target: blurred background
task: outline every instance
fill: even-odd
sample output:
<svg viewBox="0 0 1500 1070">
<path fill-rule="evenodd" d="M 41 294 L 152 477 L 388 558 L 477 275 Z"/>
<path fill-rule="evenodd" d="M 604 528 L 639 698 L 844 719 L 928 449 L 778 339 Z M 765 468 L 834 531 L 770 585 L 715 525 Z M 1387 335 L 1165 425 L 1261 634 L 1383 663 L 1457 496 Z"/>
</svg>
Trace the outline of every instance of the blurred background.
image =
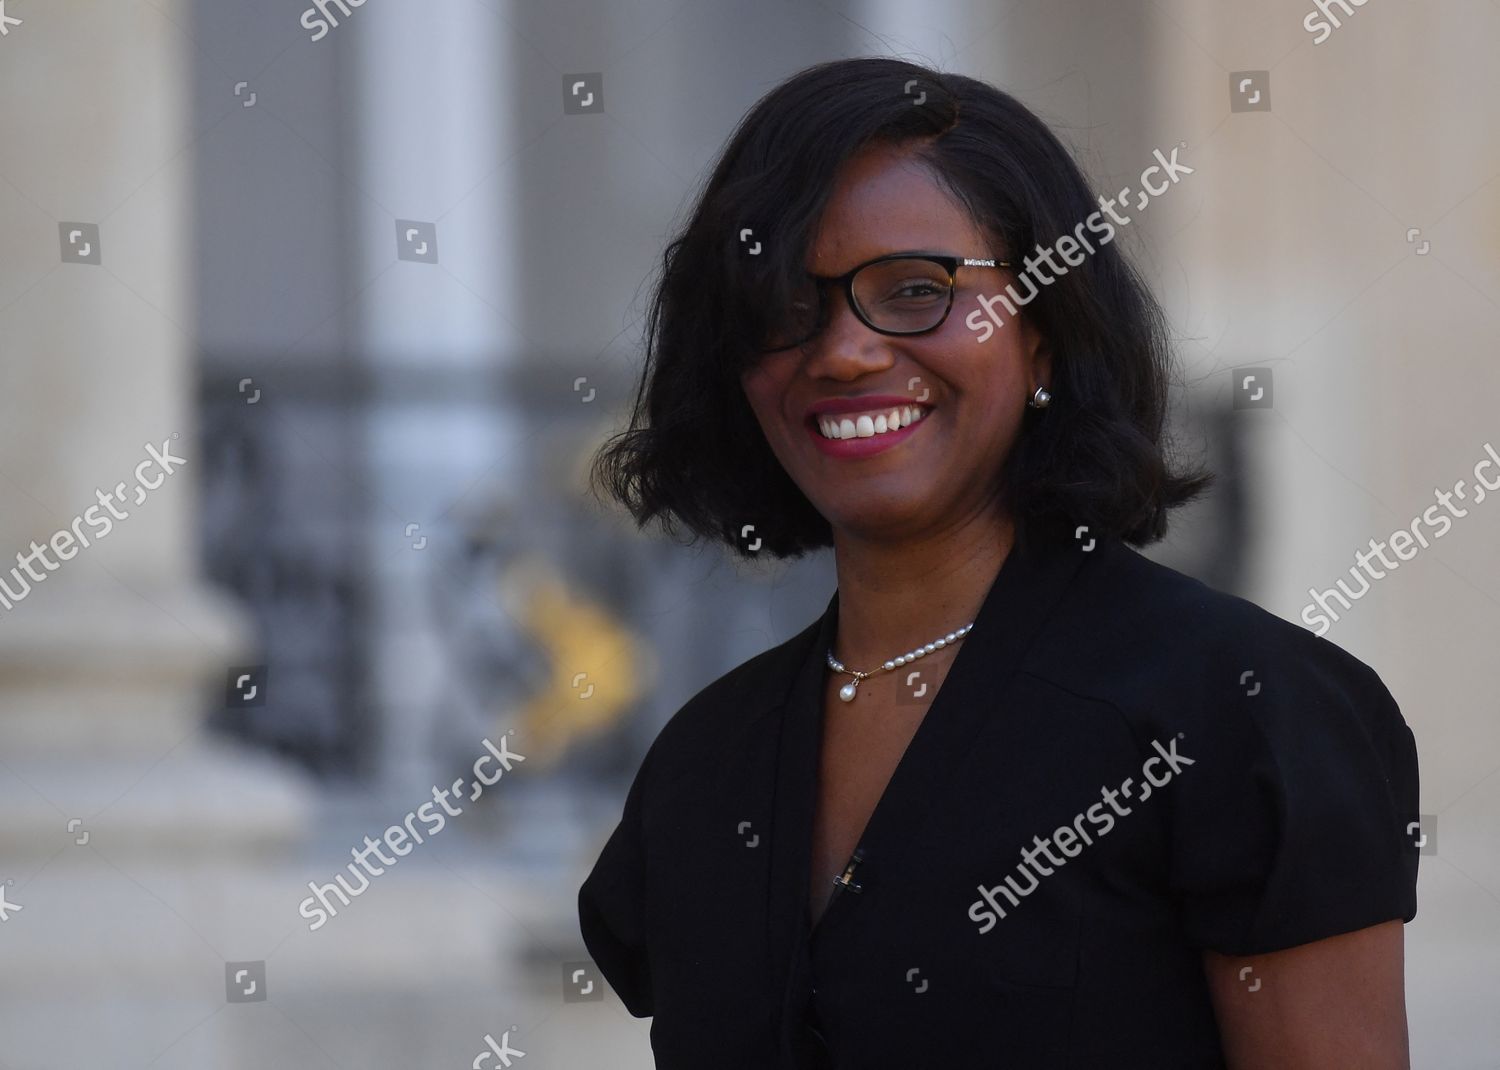
<svg viewBox="0 0 1500 1070">
<path fill-rule="evenodd" d="M 1500 72 L 1500 2 L 1456 0 L 1314 5 L 1314 0 L 949 0 L 625 0 L 265 0 L 5 0 L 0 12 L 0 560 L 32 554 L 0 595 L 0 1070 L 85 1065 L 170 1068 L 467 1066 L 503 1041 L 531 1067 L 650 1067 L 647 1031 L 592 972 L 576 928 L 575 892 L 612 827 L 645 747 L 680 704 L 724 670 L 801 630 L 828 603 L 831 562 L 739 563 L 726 553 L 643 534 L 584 494 L 588 456 L 623 421 L 639 364 L 641 320 L 663 249 L 735 123 L 762 93 L 804 66 L 833 57 L 892 54 L 985 79 L 1019 96 L 1058 131 L 1103 192 L 1134 183 L 1159 147 L 1194 169 L 1121 234 L 1168 308 L 1181 359 L 1176 435 L 1221 481 L 1150 555 L 1297 621 L 1311 589 L 1331 589 L 1370 540 L 1407 526 L 1500 443 Z M 1422 761 L 1423 850 L 1417 918 L 1406 931 L 1414 1067 L 1500 1067 L 1500 701 L 1488 677 L 1500 635 L 1499 502 L 1470 505 L 1447 533 L 1353 602 L 1327 636 L 1379 670 L 1416 733 Z M 525 759 L 314 931 L 298 905 L 350 862 L 350 852 L 418 808 L 501 740 Z"/>
</svg>

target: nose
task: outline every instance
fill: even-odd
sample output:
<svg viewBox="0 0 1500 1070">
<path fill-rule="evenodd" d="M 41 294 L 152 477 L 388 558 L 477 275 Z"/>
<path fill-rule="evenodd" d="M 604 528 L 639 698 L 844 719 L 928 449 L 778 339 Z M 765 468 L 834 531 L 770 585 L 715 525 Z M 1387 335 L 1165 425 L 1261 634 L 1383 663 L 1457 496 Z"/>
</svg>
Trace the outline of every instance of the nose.
<svg viewBox="0 0 1500 1070">
<path fill-rule="evenodd" d="M 887 337 L 869 328 L 858 317 L 843 293 L 828 293 L 827 298 L 831 303 L 827 322 L 819 333 L 802 347 L 805 355 L 803 370 L 810 377 L 848 381 L 892 367 L 896 360 Z"/>
</svg>

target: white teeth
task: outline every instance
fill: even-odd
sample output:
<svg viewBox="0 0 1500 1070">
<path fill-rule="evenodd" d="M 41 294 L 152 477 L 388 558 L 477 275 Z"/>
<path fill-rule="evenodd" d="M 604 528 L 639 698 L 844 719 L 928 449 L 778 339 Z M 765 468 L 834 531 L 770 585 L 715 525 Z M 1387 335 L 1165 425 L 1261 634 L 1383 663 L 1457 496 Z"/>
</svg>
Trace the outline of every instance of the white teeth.
<svg viewBox="0 0 1500 1070">
<path fill-rule="evenodd" d="M 882 412 L 859 414 L 854 416 L 836 417 L 820 416 L 817 421 L 817 427 L 824 438 L 836 440 L 871 437 L 908 426 L 922 419 L 928 411 L 920 406 L 907 405 Z"/>
</svg>

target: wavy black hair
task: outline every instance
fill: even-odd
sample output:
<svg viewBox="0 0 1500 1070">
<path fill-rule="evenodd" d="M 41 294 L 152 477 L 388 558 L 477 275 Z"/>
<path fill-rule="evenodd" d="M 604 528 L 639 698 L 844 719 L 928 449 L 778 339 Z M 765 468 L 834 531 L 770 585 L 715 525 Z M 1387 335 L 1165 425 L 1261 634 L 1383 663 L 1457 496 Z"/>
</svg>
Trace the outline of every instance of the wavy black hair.
<svg viewBox="0 0 1500 1070">
<path fill-rule="evenodd" d="M 786 308 L 840 164 L 870 143 L 911 143 L 918 159 L 1000 245 L 997 254 L 1011 258 L 1070 234 L 1100 207 L 1068 149 L 1017 99 L 983 82 L 891 58 L 866 57 L 820 63 L 795 74 L 770 91 L 741 119 L 683 228 L 668 244 L 646 323 L 646 354 L 629 426 L 606 441 L 593 460 L 590 485 L 624 503 L 640 527 L 652 520 L 745 550 L 737 535 L 752 522 L 764 553 L 790 558 L 831 544 L 831 527 L 785 472 L 767 444 L 740 385 L 740 373 L 758 357 L 752 342 L 768 329 L 765 309 Z M 1168 510 L 1195 497 L 1212 478 L 1200 471 L 1178 472 L 1167 460 L 1163 439 L 1170 363 L 1164 312 L 1115 244 L 1104 244 L 1025 305 L 1052 353 L 1051 404 L 1045 411 L 1031 409 L 1001 474 L 1001 495 L 1022 540 L 1081 526 L 1143 546 L 1164 536 Z M 762 249 L 748 256 L 744 230 Z"/>
</svg>

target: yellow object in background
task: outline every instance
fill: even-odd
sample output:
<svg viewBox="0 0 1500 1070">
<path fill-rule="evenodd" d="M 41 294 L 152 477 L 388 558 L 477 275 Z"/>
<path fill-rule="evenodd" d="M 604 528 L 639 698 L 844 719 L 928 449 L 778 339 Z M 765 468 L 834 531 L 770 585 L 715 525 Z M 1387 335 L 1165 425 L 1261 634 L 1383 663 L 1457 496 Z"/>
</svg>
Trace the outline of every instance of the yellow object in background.
<svg viewBox="0 0 1500 1070">
<path fill-rule="evenodd" d="M 616 723 L 654 680 L 658 666 L 650 651 L 625 624 L 596 603 L 575 594 L 551 566 L 535 559 L 511 567 L 501 579 L 501 594 L 508 610 L 540 645 L 551 667 L 545 686 L 525 702 L 517 729 L 516 747 L 541 766 L 551 765 L 577 740 L 594 736 Z"/>
</svg>

